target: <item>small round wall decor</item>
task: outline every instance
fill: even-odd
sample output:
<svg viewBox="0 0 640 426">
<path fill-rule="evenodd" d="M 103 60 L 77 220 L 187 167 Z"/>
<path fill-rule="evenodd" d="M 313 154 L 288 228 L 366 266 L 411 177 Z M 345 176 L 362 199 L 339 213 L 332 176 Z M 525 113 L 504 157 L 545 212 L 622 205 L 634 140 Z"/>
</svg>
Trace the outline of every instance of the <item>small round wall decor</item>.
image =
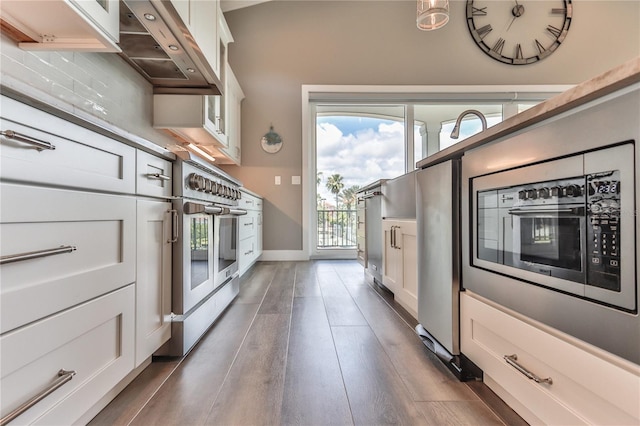
<svg viewBox="0 0 640 426">
<path fill-rule="evenodd" d="M 262 149 L 268 153 L 277 153 L 282 147 L 282 139 L 280 135 L 274 131 L 273 126 L 270 126 L 269 132 L 264 135 L 261 139 L 261 143 Z"/>
</svg>

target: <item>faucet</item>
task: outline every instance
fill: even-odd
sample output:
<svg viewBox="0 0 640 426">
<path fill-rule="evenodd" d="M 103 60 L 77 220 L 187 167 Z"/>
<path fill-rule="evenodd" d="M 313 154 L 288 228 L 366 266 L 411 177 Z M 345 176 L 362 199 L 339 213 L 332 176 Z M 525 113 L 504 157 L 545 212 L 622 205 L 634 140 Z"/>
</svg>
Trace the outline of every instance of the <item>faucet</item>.
<svg viewBox="0 0 640 426">
<path fill-rule="evenodd" d="M 449 138 L 456 139 L 459 137 L 460 125 L 462 120 L 465 116 L 469 114 L 473 114 L 477 116 L 481 120 L 482 126 L 483 131 L 487 129 L 487 123 L 486 119 L 483 114 L 479 111 L 474 109 L 470 109 L 463 112 L 459 115 L 457 119 L 454 127 Z"/>
</svg>

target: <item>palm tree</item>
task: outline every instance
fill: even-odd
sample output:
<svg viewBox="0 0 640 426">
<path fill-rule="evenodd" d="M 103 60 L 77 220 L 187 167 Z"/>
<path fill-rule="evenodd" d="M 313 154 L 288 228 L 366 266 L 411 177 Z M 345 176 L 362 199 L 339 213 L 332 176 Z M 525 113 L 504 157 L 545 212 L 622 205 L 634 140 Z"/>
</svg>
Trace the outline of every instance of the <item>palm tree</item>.
<svg viewBox="0 0 640 426">
<path fill-rule="evenodd" d="M 343 190 L 342 195 L 343 202 L 346 206 L 347 210 L 350 210 L 352 205 L 357 203 L 357 193 L 360 189 L 360 185 L 354 185 L 350 187 Z"/>
<path fill-rule="evenodd" d="M 344 183 L 342 182 L 343 178 L 340 174 L 333 174 L 327 179 L 326 186 L 331 193 L 335 195 L 336 201 L 336 209 L 338 209 L 338 205 L 339 195 L 341 191 L 344 187 Z"/>
</svg>

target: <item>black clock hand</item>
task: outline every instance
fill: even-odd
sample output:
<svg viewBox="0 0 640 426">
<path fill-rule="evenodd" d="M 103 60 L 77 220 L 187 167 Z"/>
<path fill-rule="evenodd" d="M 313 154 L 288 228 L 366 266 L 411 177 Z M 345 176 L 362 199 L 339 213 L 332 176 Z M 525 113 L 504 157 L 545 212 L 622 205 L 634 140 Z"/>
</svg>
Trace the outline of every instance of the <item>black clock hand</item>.
<svg viewBox="0 0 640 426">
<path fill-rule="evenodd" d="M 513 7 L 512 12 L 513 17 L 508 26 L 506 30 L 507 31 L 509 30 L 516 18 L 521 17 L 524 13 L 524 6 L 520 5 L 517 0 L 515 0 L 516 6 Z"/>
</svg>

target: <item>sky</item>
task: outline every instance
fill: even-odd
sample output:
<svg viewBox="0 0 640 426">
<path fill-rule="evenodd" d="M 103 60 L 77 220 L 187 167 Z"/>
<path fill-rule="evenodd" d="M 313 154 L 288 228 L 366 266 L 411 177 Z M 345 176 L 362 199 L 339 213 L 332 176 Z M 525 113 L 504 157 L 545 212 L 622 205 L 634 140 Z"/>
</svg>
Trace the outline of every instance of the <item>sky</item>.
<svg viewBox="0 0 640 426">
<path fill-rule="evenodd" d="M 322 173 L 322 180 L 318 188 L 319 194 L 331 204 L 335 206 L 335 196 L 329 192 L 326 186 L 327 178 L 333 174 L 338 173 L 343 177 L 344 189 L 355 185 L 364 186 L 379 179 L 396 177 L 404 173 L 404 123 L 395 121 L 364 117 L 345 116 L 345 117 L 326 116 L 317 118 L 316 136 L 317 146 L 317 170 Z"/>
</svg>

